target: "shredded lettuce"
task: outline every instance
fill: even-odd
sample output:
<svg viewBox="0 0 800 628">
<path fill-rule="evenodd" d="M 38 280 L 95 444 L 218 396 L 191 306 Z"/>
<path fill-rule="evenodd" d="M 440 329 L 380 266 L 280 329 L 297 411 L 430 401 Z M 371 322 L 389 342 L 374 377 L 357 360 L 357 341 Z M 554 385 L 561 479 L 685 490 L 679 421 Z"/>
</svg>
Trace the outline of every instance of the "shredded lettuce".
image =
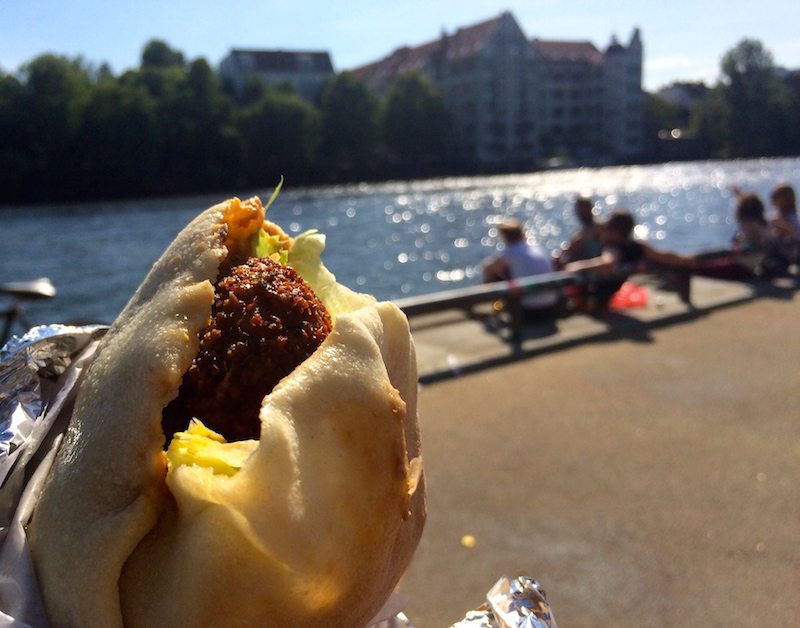
<svg viewBox="0 0 800 628">
<path fill-rule="evenodd" d="M 266 212 L 275 200 L 281 191 L 284 180 L 283 176 L 281 174 L 280 180 L 267 203 L 264 206 L 264 211 Z"/>
<path fill-rule="evenodd" d="M 279 236 L 267 234 L 263 229 L 260 229 L 257 236 L 255 251 L 255 255 L 260 258 L 269 258 L 285 266 L 288 260 L 288 253 L 284 243 Z"/>
<path fill-rule="evenodd" d="M 256 256 L 262 258 L 269 258 L 276 262 L 285 265 L 288 259 L 286 247 L 286 243 L 281 241 L 280 236 L 268 234 L 262 227 L 255 235 L 253 244 Z M 264 206 L 265 213 L 273 203 L 281 191 L 284 180 L 282 175 L 279 182 L 275 188 L 270 198 Z"/>
<path fill-rule="evenodd" d="M 322 264 L 321 255 L 325 247 L 325 236 L 314 230 L 310 230 L 300 235 L 291 243 L 277 235 L 268 234 L 262 227 L 254 237 L 253 246 L 256 257 L 269 258 L 278 263 L 292 267 L 311 288 L 327 309 L 333 321 L 340 314 L 350 312 L 375 302 L 373 297 L 355 292 L 337 282 L 335 276 Z M 284 181 L 283 176 L 263 209 L 266 211 L 278 196 Z"/>
<path fill-rule="evenodd" d="M 289 251 L 287 265 L 293 268 L 305 282 L 309 284 L 314 292 L 326 307 L 333 320 L 340 314 L 350 312 L 375 302 L 374 298 L 368 295 L 355 292 L 337 282 L 335 277 L 324 265 L 321 260 L 321 255 L 325 247 L 325 236 L 314 230 L 309 230 L 297 237 Z"/>
</svg>

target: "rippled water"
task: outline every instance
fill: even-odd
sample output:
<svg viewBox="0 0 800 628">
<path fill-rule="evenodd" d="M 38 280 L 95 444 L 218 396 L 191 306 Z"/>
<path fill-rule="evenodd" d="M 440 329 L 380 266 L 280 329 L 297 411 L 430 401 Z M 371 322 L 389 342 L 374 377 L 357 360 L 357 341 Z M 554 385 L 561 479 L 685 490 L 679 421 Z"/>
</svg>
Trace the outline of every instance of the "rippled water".
<svg viewBox="0 0 800 628">
<path fill-rule="evenodd" d="M 525 222 L 530 238 L 552 252 L 558 249 L 576 227 L 571 207 L 578 193 L 594 197 L 601 216 L 614 208 L 628 208 L 638 217 L 637 235 L 660 247 L 689 252 L 727 246 L 734 229 L 731 186 L 753 190 L 766 200 L 772 187 L 781 180 L 798 185 L 800 159 L 688 163 L 555 171 L 534 174 L 441 179 L 410 183 L 392 183 L 322 188 L 293 191 L 289 181 L 268 215 L 293 234 L 313 228 L 328 234 L 328 247 L 324 260 L 342 282 L 385 299 L 420 294 L 475 283 L 478 279 L 477 264 L 497 248 L 496 225 L 508 216 Z M 0 250 L 0 282 L 49 276 L 59 291 L 52 301 L 31 304 L 28 309 L 30 322 L 110 321 L 115 317 L 165 246 L 194 214 L 226 196 L 201 197 L 2 209 L 2 246 Z M 264 200 L 271 194 L 269 190 L 257 190 Z"/>
</svg>

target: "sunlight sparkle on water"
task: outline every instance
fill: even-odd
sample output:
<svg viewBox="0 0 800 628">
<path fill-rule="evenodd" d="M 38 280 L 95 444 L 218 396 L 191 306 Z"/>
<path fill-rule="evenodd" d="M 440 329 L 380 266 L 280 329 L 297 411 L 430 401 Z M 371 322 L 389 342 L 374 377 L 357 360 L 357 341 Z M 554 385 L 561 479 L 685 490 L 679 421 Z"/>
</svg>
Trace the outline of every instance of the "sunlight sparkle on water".
<svg viewBox="0 0 800 628">
<path fill-rule="evenodd" d="M 800 159 L 724 161 L 569 170 L 480 177 L 456 177 L 414 182 L 371 183 L 294 190 L 287 184 L 269 211 L 269 218 L 293 235 L 318 228 L 328 238 L 323 260 L 341 282 L 385 299 L 468 285 L 480 280 L 479 263 L 499 247 L 497 226 L 510 216 L 524 222 L 530 239 L 554 253 L 577 227 L 572 205 L 579 194 L 594 198 L 598 220 L 616 209 L 627 208 L 637 217 L 636 238 L 653 240 L 657 248 L 695 252 L 728 246 L 734 230 L 732 186 L 756 192 L 765 201 L 775 183 L 786 180 L 799 185 Z M 0 265 L 9 281 L 49 276 L 59 290 L 57 300 L 32 303 L 28 312 L 31 323 L 82 320 L 110 321 L 116 316 L 171 238 L 202 209 L 220 201 L 218 196 L 143 200 L 53 207 L 7 208 L 4 213 L 5 246 L 0 251 Z M 232 190 L 229 195 L 246 196 L 248 191 Z M 98 294 L 97 281 L 103 281 L 107 289 Z M 152 229 L 156 214 L 160 230 Z"/>
</svg>

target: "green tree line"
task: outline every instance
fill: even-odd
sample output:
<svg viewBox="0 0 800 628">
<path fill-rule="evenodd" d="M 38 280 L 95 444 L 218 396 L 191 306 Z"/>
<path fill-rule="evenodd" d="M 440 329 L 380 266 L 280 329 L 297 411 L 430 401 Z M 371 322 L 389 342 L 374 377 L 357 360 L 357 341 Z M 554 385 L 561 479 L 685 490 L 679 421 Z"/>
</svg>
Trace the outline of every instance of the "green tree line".
<svg viewBox="0 0 800 628">
<path fill-rule="evenodd" d="M 257 79 L 249 82 L 243 94 L 235 94 L 203 58 L 189 60 L 161 40 L 153 40 L 144 47 L 139 67 L 115 76 L 107 65 L 95 66 L 85 61 L 46 53 L 25 64 L 16 74 L 0 74 L 0 203 L 207 192 L 273 185 L 282 174 L 292 185 L 391 176 L 424 176 L 442 172 L 450 124 L 440 96 L 420 73 L 400 77 L 385 99 L 379 98 L 351 73 L 339 73 L 326 84 L 316 105 L 304 101 L 288 86 L 270 88 Z"/>
<path fill-rule="evenodd" d="M 203 58 L 189 60 L 162 40 L 152 40 L 144 47 L 139 67 L 116 75 L 107 66 L 50 54 L 38 56 L 13 74 L 0 74 L 0 203 L 103 198 L 225 191 L 270 186 L 282 175 L 293 185 L 398 177 L 410 178 L 458 171 L 451 152 L 452 126 L 440 95 L 420 73 L 401 76 L 385 97 L 379 97 L 350 72 L 339 73 L 326 84 L 317 103 L 306 103 L 289 86 L 269 87 L 254 78 L 241 93 L 235 93 Z M 682 128 L 693 149 L 677 157 L 722 158 L 787 155 L 800 153 L 800 81 L 781 77 L 770 53 L 758 41 L 746 39 L 724 55 L 719 82 L 711 88 L 697 83 L 698 97 L 690 107 L 679 107 L 647 94 L 645 161 L 676 157 L 665 154 L 657 137 L 664 129 Z"/>
<path fill-rule="evenodd" d="M 722 57 L 720 68 L 720 78 L 714 86 L 708 87 L 702 84 L 682 84 L 696 97 L 691 105 L 680 107 L 651 94 L 647 100 L 648 137 L 654 141 L 659 129 L 682 129 L 694 144 L 693 155 L 700 158 L 738 158 L 786 156 L 800 154 L 800 73 L 796 70 L 782 76 L 775 64 L 772 55 L 759 40 L 744 39 Z M 650 148 L 658 156 L 658 152 L 651 141 Z"/>
</svg>

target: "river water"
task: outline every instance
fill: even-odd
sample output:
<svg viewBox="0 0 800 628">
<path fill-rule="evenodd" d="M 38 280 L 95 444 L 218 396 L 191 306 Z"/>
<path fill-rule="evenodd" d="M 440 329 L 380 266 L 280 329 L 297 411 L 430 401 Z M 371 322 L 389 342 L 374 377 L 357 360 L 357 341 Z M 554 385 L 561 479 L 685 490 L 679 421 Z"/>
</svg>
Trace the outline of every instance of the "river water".
<svg viewBox="0 0 800 628">
<path fill-rule="evenodd" d="M 479 279 L 478 263 L 497 249 L 497 224 L 507 217 L 516 217 L 526 224 L 530 238 L 551 252 L 557 250 L 577 226 L 571 211 L 576 194 L 592 196 L 601 217 L 615 208 L 628 208 L 638 217 L 636 235 L 659 247 L 688 253 L 727 246 L 734 231 L 732 185 L 757 192 L 767 204 L 770 190 L 778 182 L 800 183 L 800 158 L 773 160 L 721 161 L 554 171 L 529 174 L 441 179 L 404 183 L 390 183 L 292 190 L 290 181 L 269 211 L 269 217 L 293 234 L 315 228 L 327 234 L 328 246 L 323 259 L 341 282 L 384 299 L 421 294 L 476 283 Z M 56 299 L 31 303 L 26 310 L 31 323 L 72 322 L 109 322 L 117 315 L 153 263 L 178 231 L 199 211 L 225 198 L 225 194 L 211 196 L 3 208 L 0 212 L 2 243 L 0 250 L 0 283 L 47 276 L 59 290 Z M 266 201 L 272 190 L 234 191 L 242 197 L 257 193 Z"/>
</svg>

